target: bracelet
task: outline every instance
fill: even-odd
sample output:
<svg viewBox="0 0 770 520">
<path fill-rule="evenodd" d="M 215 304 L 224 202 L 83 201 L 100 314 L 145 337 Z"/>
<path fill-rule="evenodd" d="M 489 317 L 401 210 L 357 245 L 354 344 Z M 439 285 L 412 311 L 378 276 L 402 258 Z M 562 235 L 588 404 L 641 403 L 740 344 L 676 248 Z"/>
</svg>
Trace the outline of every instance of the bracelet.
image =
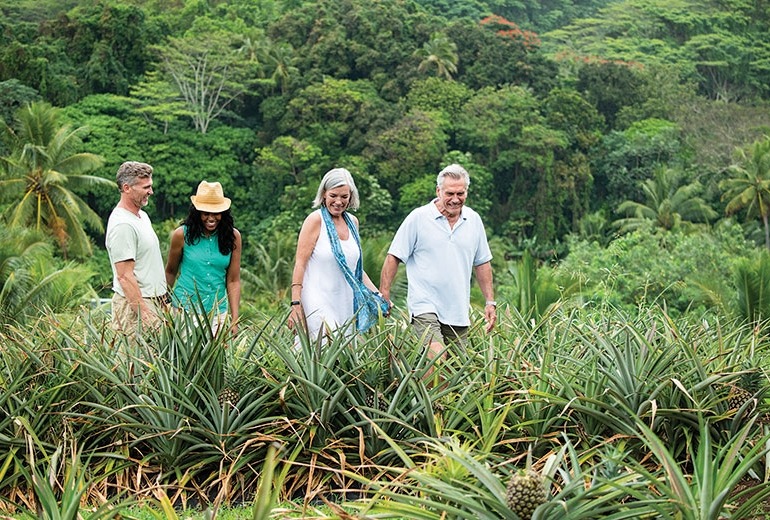
<svg viewBox="0 0 770 520">
<path fill-rule="evenodd" d="M 297 306 L 301 304 L 300 300 L 292 300 L 290 303 L 291 306 Z"/>
<path fill-rule="evenodd" d="M 302 287 L 303 284 L 300 282 L 295 282 L 291 283 L 292 288 L 294 286 L 298 286 Z"/>
<path fill-rule="evenodd" d="M 489 300 L 491 301 L 486 301 L 485 306 L 492 306 L 497 307 L 497 302 L 493 300 Z"/>
</svg>

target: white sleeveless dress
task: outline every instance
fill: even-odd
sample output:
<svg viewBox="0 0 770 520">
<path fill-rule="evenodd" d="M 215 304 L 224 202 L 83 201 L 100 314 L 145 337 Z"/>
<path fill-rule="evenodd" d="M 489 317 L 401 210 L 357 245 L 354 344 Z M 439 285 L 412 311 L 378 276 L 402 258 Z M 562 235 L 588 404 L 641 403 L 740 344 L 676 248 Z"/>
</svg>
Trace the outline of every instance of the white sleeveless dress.
<svg viewBox="0 0 770 520">
<path fill-rule="evenodd" d="M 321 226 L 319 236 L 306 267 L 303 281 L 302 304 L 307 320 L 309 334 L 311 339 L 315 339 L 323 328 L 331 331 L 347 324 L 353 316 L 353 291 L 344 276 L 333 254 L 324 220 L 321 217 Z M 350 269 L 354 272 L 360 254 L 358 246 L 351 233 L 346 241 L 341 239 L 340 243 Z M 355 332 L 355 323 L 348 328 L 350 333 Z"/>
</svg>

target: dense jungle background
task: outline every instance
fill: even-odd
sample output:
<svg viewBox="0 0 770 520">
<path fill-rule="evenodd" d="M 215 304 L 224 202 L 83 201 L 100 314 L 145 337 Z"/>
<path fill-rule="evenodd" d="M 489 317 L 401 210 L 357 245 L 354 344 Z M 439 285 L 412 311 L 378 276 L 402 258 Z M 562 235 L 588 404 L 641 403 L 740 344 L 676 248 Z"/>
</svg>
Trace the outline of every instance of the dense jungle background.
<svg viewBox="0 0 770 520">
<path fill-rule="evenodd" d="M 770 305 L 770 2 L 758 0 L 0 0 L 0 332 L 3 376 L 0 397 L 0 489 L 9 513 L 56 516 L 65 503 L 109 503 L 128 494 L 156 499 L 167 519 L 179 505 L 213 506 L 253 500 L 260 476 L 281 475 L 257 497 L 263 515 L 280 500 L 299 499 L 303 513 L 324 501 L 324 515 L 353 515 L 345 500 L 374 492 L 365 514 L 407 518 L 527 518 L 506 504 L 506 482 L 524 465 L 545 474 L 551 498 L 535 518 L 760 518 L 767 489 L 766 326 Z M 336 166 L 351 170 L 362 196 L 360 218 L 366 270 L 376 281 L 391 237 L 407 212 L 434 197 L 436 173 L 449 162 L 462 163 L 472 175 L 468 203 L 484 217 L 491 243 L 501 322 L 492 336 L 473 330 L 470 352 L 447 363 L 445 384 L 431 384 L 423 377 L 434 369 L 405 328 L 403 272 L 393 293 L 397 312 L 353 350 L 341 336 L 330 349 L 307 343 L 298 355 L 284 325 L 296 237 L 323 174 Z M 124 160 L 142 160 L 156 167 L 149 212 L 167 254 L 169 234 L 189 210 L 189 200 L 200 180 L 221 181 L 244 239 L 242 331 L 238 338 L 186 337 L 176 316 L 153 345 L 120 345 L 104 325 L 112 275 L 104 246 L 104 225 L 118 198 L 114 174 Z"/>
<path fill-rule="evenodd" d="M 528 253 L 560 277 L 577 278 L 617 304 L 635 306 L 642 300 L 664 301 L 681 312 L 701 297 L 729 285 L 729 266 L 766 245 L 768 202 L 767 138 L 770 125 L 770 50 L 766 37 L 770 15 L 762 1 L 689 2 L 579 1 L 530 2 L 350 1 L 3 1 L 0 40 L 0 115 L 9 128 L 3 143 L 4 240 L 21 247 L 13 229 L 36 228 L 53 247 L 49 264 L 62 268 L 60 259 L 73 260 L 99 296 L 109 296 L 109 266 L 103 248 L 103 225 L 118 196 L 113 188 L 92 178 L 111 179 L 123 160 L 143 160 L 156 166 L 156 192 L 148 209 L 163 239 L 188 210 L 189 198 L 200 180 L 219 180 L 232 200 L 236 223 L 245 235 L 246 301 L 262 306 L 282 301 L 296 235 L 321 176 L 332 167 L 345 166 L 354 173 L 364 199 L 359 215 L 363 234 L 376 251 L 384 247 L 406 212 L 431 198 L 435 173 L 450 160 L 463 163 L 473 175 L 469 204 L 483 214 L 496 245 L 498 281 L 509 286 L 508 262 Z M 368 270 L 377 278 L 379 258 L 373 253 Z"/>
</svg>

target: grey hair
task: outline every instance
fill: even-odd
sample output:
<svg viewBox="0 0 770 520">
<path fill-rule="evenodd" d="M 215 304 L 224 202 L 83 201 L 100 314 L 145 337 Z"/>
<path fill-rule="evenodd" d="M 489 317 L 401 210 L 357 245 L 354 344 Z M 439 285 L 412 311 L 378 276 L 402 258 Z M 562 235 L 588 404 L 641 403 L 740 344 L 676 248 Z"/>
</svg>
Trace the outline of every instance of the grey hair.
<svg viewBox="0 0 770 520">
<path fill-rule="evenodd" d="M 321 180 L 316 196 L 313 202 L 313 208 L 321 207 L 324 197 L 327 191 L 343 186 L 348 186 L 351 192 L 348 207 L 348 209 L 355 210 L 359 208 L 360 200 L 358 191 L 352 176 L 349 171 L 343 168 L 336 168 L 327 172 Z"/>
<path fill-rule="evenodd" d="M 126 161 L 119 166 L 116 177 L 116 181 L 119 189 L 122 190 L 123 185 L 126 184 L 133 186 L 139 178 L 145 178 L 152 177 L 153 171 L 153 167 L 150 165 L 145 163 L 133 161 Z"/>
<path fill-rule="evenodd" d="M 455 163 L 447 166 L 437 175 L 437 187 L 442 188 L 444 179 L 447 177 L 458 180 L 464 180 L 466 188 L 470 185 L 470 177 L 468 171 L 460 165 Z"/>
</svg>

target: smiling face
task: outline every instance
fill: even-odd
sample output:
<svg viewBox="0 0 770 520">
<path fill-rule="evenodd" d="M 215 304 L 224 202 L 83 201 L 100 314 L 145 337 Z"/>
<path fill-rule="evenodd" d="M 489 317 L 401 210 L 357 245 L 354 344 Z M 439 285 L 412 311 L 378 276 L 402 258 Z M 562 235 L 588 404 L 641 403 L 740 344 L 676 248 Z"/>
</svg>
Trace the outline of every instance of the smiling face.
<svg viewBox="0 0 770 520">
<path fill-rule="evenodd" d="M 204 229 L 204 233 L 207 235 L 214 233 L 219 225 L 222 217 L 222 213 L 217 213 L 205 212 L 201 211 L 200 214 L 201 221 Z"/>
<path fill-rule="evenodd" d="M 436 188 L 437 200 L 436 204 L 440 212 L 449 219 L 455 219 L 460 215 L 467 196 L 467 187 L 464 179 L 456 179 L 449 177 L 444 177 L 442 185 Z"/>
<path fill-rule="evenodd" d="M 340 216 L 347 208 L 349 204 L 351 195 L 351 191 L 349 186 L 345 185 L 346 186 L 340 186 L 326 191 L 323 198 L 324 203 L 330 214 L 334 217 Z"/>
<path fill-rule="evenodd" d="M 123 187 L 123 192 L 126 204 L 137 211 L 147 205 L 149 201 L 149 198 L 153 193 L 152 187 L 153 183 L 152 177 L 141 177 L 136 179 L 136 183 L 132 185 L 124 184 Z"/>
</svg>

